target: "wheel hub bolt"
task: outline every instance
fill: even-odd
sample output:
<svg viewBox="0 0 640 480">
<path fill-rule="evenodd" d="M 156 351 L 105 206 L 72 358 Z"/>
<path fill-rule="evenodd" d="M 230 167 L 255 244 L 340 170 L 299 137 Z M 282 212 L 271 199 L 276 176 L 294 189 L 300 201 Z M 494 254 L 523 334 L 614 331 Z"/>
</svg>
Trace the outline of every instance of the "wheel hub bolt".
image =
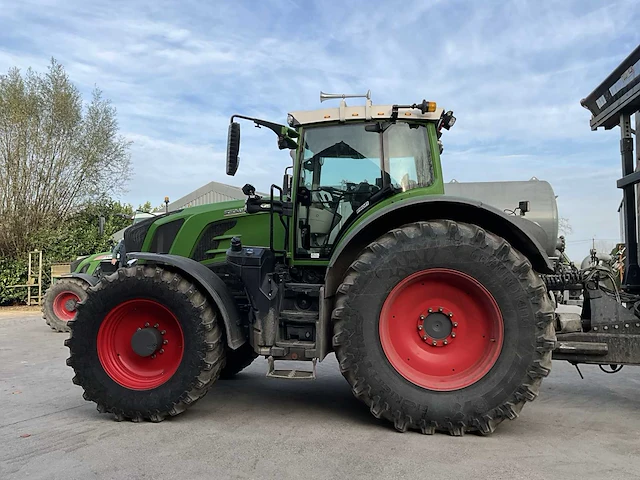
<svg viewBox="0 0 640 480">
<path fill-rule="evenodd" d="M 425 316 L 424 315 L 420 315 L 420 320 L 425 320 Z"/>
<path fill-rule="evenodd" d="M 450 318 L 453 317 L 453 313 L 451 312 L 450 312 L 447 314 Z"/>
<path fill-rule="evenodd" d="M 431 309 L 430 307 L 428 310 L 428 313 L 432 313 L 433 311 L 432 307 Z"/>
<path fill-rule="evenodd" d="M 156 354 L 152 354 L 151 357 L 153 359 L 157 358 L 156 357 Z"/>
<path fill-rule="evenodd" d="M 144 326 L 147 328 L 149 327 L 149 323 L 147 321 L 147 324 L 146 322 Z"/>
<path fill-rule="evenodd" d="M 155 325 L 154 323 L 154 328 L 156 328 L 156 330 L 159 326 L 159 325 L 157 322 Z"/>
<path fill-rule="evenodd" d="M 163 340 L 163 345 L 165 345 L 169 343 L 168 340 L 164 339 L 166 340 Z"/>
<path fill-rule="evenodd" d="M 443 342 L 444 345 L 447 345 L 448 343 L 447 339 L 446 341 L 445 339 Z"/>
<path fill-rule="evenodd" d="M 453 327 L 457 327 L 458 325 L 458 323 L 457 322 L 453 322 Z"/>
<path fill-rule="evenodd" d="M 164 331 L 163 329 L 160 333 L 162 334 L 160 335 L 165 335 L 166 333 L 165 329 Z"/>
<path fill-rule="evenodd" d="M 426 335 L 421 338 L 426 341 L 428 338 Z"/>
<path fill-rule="evenodd" d="M 435 346 L 437 346 L 437 341 L 433 341 L 432 345 Z"/>
<path fill-rule="evenodd" d="M 438 310 L 440 311 L 438 312 L 443 312 L 443 308 L 441 307 L 440 306 Z"/>
<path fill-rule="evenodd" d="M 419 325 L 418 328 L 418 330 L 423 330 L 423 326 L 421 325 Z"/>
<path fill-rule="evenodd" d="M 162 347 L 159 351 L 160 354 L 163 354 L 164 353 L 164 349 Z"/>
<path fill-rule="evenodd" d="M 451 337 L 454 338 L 456 337 L 456 334 L 455 333 L 451 333 Z"/>
</svg>

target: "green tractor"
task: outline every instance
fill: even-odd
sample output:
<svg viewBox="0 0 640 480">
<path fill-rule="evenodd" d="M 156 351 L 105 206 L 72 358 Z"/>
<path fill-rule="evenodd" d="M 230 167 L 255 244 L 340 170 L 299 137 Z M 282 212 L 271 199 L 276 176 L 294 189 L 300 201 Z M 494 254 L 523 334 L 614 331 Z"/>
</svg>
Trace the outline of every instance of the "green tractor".
<svg viewBox="0 0 640 480">
<path fill-rule="evenodd" d="M 159 421 L 179 414 L 206 394 L 221 374 L 232 376 L 261 355 L 268 360 L 268 378 L 315 379 L 315 365 L 333 351 L 354 395 L 366 404 L 375 417 L 387 419 L 400 431 L 417 430 L 427 434 L 442 431 L 457 435 L 472 431 L 489 435 L 504 418 L 515 419 L 525 403 L 536 398 L 542 378 L 549 374 L 555 341 L 553 306 L 540 274 L 553 273 L 543 229 L 521 216 L 507 214 L 481 202 L 445 195 L 440 158 L 440 135 L 455 123 L 453 114 L 428 101 L 407 105 L 373 105 L 368 92 L 364 105 L 347 106 L 344 95 L 321 95 L 341 101 L 336 108 L 290 112 L 286 126 L 236 114 L 230 118 L 226 173 L 234 176 L 239 166 L 240 118 L 275 132 L 279 149 L 291 149 L 293 165 L 286 169 L 282 186 L 272 185 L 268 196 L 257 195 L 254 186 L 244 185 L 245 200 L 189 208 L 134 224 L 124 232 L 127 266 L 94 281 L 70 326 L 68 365 L 75 370 L 73 382 L 84 389 L 84 398 L 96 403 L 99 412 L 110 412 L 118 419 Z M 310 362 L 307 369 L 286 368 L 286 360 Z"/>
</svg>

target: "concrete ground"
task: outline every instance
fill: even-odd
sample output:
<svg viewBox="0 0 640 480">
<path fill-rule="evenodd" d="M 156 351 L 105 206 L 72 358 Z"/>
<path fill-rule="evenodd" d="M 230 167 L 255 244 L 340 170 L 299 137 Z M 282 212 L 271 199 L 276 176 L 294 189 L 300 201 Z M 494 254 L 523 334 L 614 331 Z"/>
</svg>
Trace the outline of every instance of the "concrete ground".
<svg viewBox="0 0 640 480">
<path fill-rule="evenodd" d="M 595 367 L 583 366 L 584 381 L 569 364 L 555 362 L 551 376 L 544 383 L 539 399 L 526 406 L 518 420 L 503 423 L 491 437 L 468 435 L 460 438 L 443 435 L 426 436 L 416 433 L 399 434 L 385 422 L 378 421 L 353 397 L 332 356 L 319 365 L 317 381 L 283 381 L 264 378 L 266 362 L 260 359 L 234 380 L 218 382 L 204 399 L 184 414 L 159 424 L 116 422 L 96 411 L 94 404 L 82 400 L 82 390 L 71 383 L 72 370 L 64 364 L 69 350 L 62 345 L 65 335 L 51 332 L 37 313 L 0 312 L 0 479 L 83 479 L 100 478 L 129 479 L 246 479 L 334 479 L 424 478 L 435 479 L 640 479 L 640 368 L 627 367 L 615 375 L 605 375 Z"/>
</svg>

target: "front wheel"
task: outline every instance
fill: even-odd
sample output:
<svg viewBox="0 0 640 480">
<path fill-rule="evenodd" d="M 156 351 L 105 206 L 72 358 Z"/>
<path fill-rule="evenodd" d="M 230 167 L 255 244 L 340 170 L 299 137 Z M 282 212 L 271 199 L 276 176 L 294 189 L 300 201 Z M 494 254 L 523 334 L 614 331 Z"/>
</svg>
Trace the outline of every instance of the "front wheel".
<svg viewBox="0 0 640 480">
<path fill-rule="evenodd" d="M 368 405 L 374 416 L 392 421 L 398 430 L 416 429 L 426 433 L 446 431 L 457 436 L 472 430 L 489 435 L 504 418 L 516 418 L 524 403 L 537 397 L 541 379 L 549 373 L 555 338 L 552 324 L 553 309 L 543 283 L 524 256 L 510 246 L 505 240 L 474 225 L 440 220 L 410 224 L 389 232 L 368 246 L 351 266 L 338 291 L 334 313 L 334 346 L 341 370 L 351 385 L 354 394 Z"/>
<path fill-rule="evenodd" d="M 86 290 L 90 285 L 86 282 L 77 278 L 61 278 L 51 285 L 46 292 L 43 300 L 42 309 L 43 317 L 47 324 L 56 332 L 70 332 L 68 321 L 75 319 L 77 304 L 86 299 Z"/>
<path fill-rule="evenodd" d="M 76 319 L 69 322 L 72 336 L 64 343 L 71 350 L 67 363 L 75 372 L 73 382 L 84 389 L 84 399 L 96 402 L 98 411 L 113 413 L 117 419 L 162 421 L 165 417 L 179 414 L 203 396 L 219 376 L 225 360 L 222 329 L 219 323 L 216 307 L 192 282 L 178 274 L 158 267 L 139 266 L 130 268 L 123 268 L 104 278 L 88 292 L 87 299 L 79 305 Z"/>
</svg>

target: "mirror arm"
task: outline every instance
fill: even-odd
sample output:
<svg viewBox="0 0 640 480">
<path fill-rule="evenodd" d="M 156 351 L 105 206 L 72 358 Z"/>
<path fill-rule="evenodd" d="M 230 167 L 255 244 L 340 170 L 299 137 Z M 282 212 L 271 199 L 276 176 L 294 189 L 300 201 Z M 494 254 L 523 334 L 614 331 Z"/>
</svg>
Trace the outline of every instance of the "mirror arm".
<svg viewBox="0 0 640 480">
<path fill-rule="evenodd" d="M 257 127 L 263 126 L 271 130 L 280 137 L 282 137 L 285 135 L 291 138 L 296 138 L 299 136 L 298 132 L 284 125 L 279 124 L 256 118 L 236 114 L 232 116 L 230 121 L 233 122 L 235 118 L 241 118 L 247 120 L 253 121 Z"/>
</svg>

